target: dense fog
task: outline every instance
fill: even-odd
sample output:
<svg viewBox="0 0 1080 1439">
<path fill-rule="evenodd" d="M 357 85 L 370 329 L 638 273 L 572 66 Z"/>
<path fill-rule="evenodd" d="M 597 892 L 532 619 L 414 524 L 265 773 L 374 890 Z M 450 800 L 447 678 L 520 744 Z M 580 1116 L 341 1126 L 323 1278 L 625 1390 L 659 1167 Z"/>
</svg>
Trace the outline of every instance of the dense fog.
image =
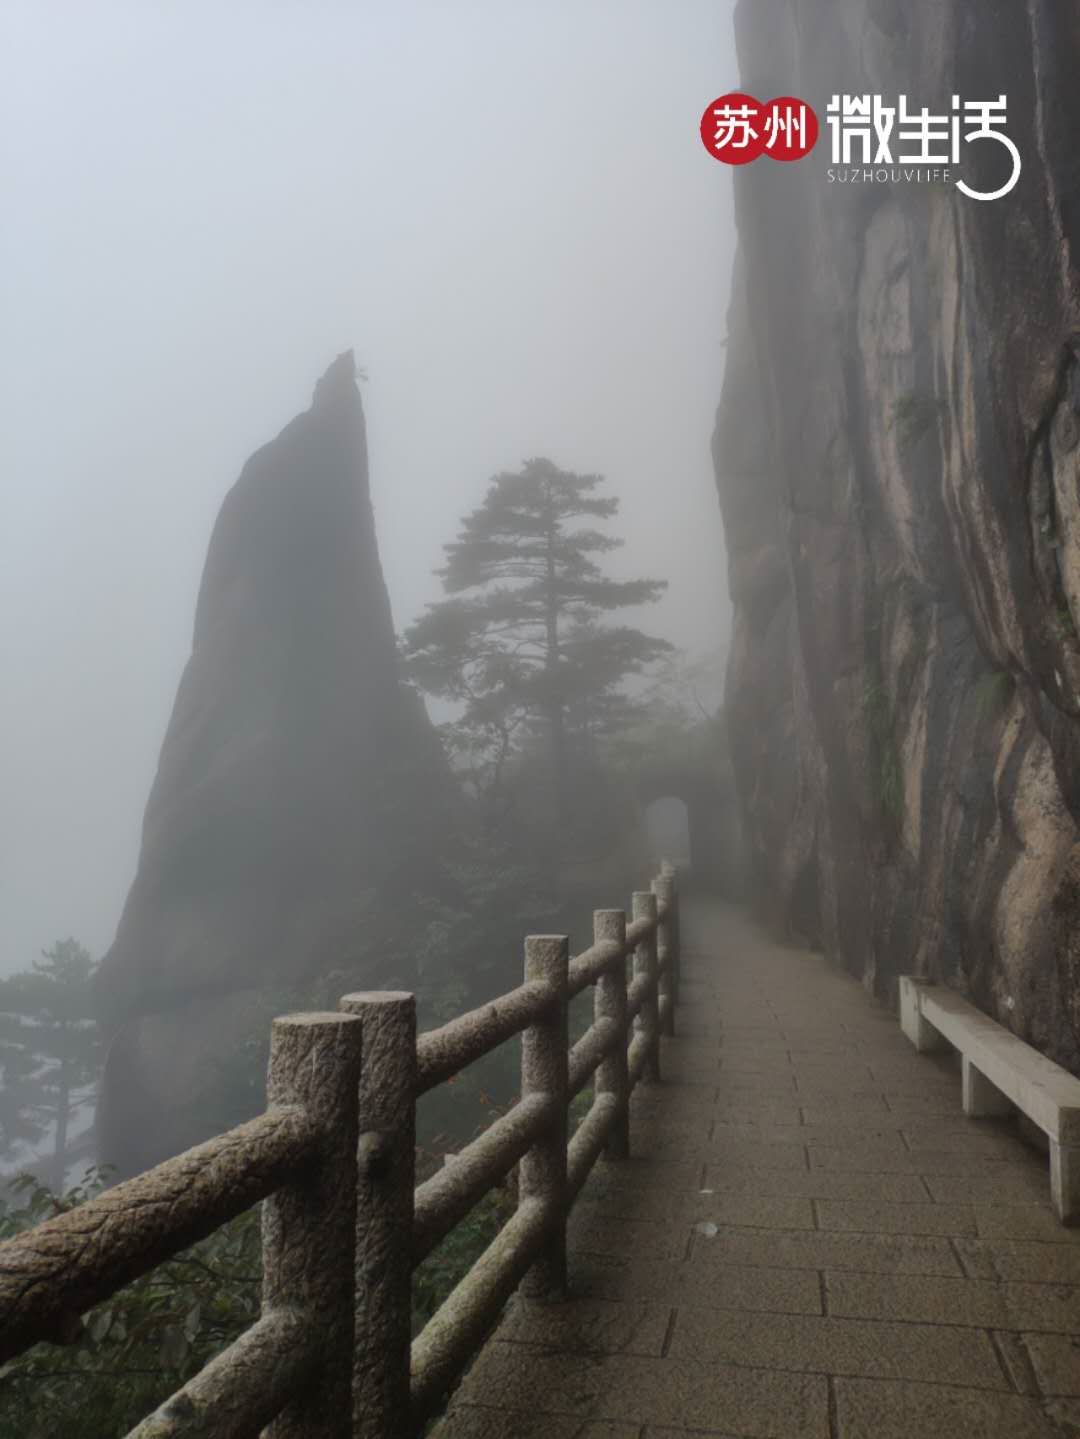
<svg viewBox="0 0 1080 1439">
<path fill-rule="evenodd" d="M 141 816 L 191 635 L 195 596 L 214 517 L 247 456 L 309 404 L 313 384 L 336 354 L 351 346 L 362 369 L 378 540 L 397 627 L 407 626 L 440 591 L 431 570 L 494 474 L 539 453 L 572 470 L 604 473 L 621 502 L 614 572 L 669 580 L 649 626 L 697 656 L 722 652 L 728 620 L 722 537 L 708 445 L 724 362 L 724 314 L 733 240 L 729 171 L 705 155 L 696 132 L 702 106 L 736 74 L 728 3 L 685 0 L 676 11 L 641 0 L 577 5 L 17 3 L 0 20 L 3 224 L 0 253 L 5 521 L 0 529 L 5 690 L 0 971 L 22 970 L 55 938 L 72 934 L 97 957 L 110 945 L 137 857 Z"/>
<path fill-rule="evenodd" d="M 12 0 L 0 9 L 0 284 L 3 512 L 0 544 L 0 1439 L 240 1432 L 371 1439 L 661 1435 L 1080 1436 L 1080 204 L 1080 24 L 1076 5 L 822 0 L 402 0 Z"/>
</svg>

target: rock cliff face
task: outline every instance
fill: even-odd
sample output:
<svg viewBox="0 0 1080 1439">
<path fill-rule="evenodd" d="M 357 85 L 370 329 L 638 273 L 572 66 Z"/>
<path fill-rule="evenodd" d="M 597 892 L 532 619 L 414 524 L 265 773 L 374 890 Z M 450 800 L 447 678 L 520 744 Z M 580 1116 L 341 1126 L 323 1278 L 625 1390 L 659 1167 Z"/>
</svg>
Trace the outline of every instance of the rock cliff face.
<svg viewBox="0 0 1080 1439">
<path fill-rule="evenodd" d="M 356 988 L 412 980 L 392 956 L 392 918 L 416 887 L 429 893 L 439 885 L 437 850 L 452 799 L 441 751 L 419 699 L 399 682 L 391 612 L 379 561 L 368 481 L 364 419 L 351 352 L 337 358 L 316 387 L 312 406 L 251 458 L 225 500 L 212 536 L 196 609 L 192 655 L 183 674 L 145 814 L 140 860 L 112 948 L 101 965 L 100 996 L 112 1032 L 99 1115 L 101 1158 L 130 1173 L 222 1128 L 210 1096 L 269 995 L 281 995 L 329 971 L 342 971 Z"/>
<path fill-rule="evenodd" d="M 963 990 L 993 1016 L 1073 1070 L 1080 1069 L 1080 285 L 1077 268 L 1080 233 L 1080 9 L 1054 0 L 982 0 L 976 5 L 899 0 L 741 0 L 736 19 L 742 89 L 762 99 L 793 94 L 809 100 L 823 121 L 818 150 L 796 165 L 760 159 L 735 174 L 740 249 L 729 328 L 728 368 L 714 443 L 736 615 L 726 706 L 746 840 L 760 901 L 886 996 L 899 972 L 922 972 Z M 826 104 L 833 93 L 877 93 L 948 112 L 951 98 L 1008 98 L 1008 129 L 1024 165 L 1013 193 L 989 203 L 967 198 L 951 184 L 830 184 Z M 1000 147 L 984 144 L 963 176 L 985 190 L 1001 183 Z"/>
</svg>

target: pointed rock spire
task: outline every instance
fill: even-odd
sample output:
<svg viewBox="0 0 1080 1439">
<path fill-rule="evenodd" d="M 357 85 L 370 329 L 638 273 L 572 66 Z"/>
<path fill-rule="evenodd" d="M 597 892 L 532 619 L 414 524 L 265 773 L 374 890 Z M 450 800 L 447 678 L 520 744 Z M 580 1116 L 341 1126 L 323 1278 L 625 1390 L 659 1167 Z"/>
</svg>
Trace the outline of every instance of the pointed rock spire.
<svg viewBox="0 0 1080 1439">
<path fill-rule="evenodd" d="M 347 970 L 354 989 L 384 984 L 392 946 L 379 938 L 434 862 L 452 789 L 439 744 L 416 695 L 398 679 L 394 626 L 379 559 L 369 488 L 364 418 L 351 350 L 337 357 L 317 384 L 313 404 L 249 460 L 223 504 L 213 532 L 197 603 L 192 654 L 183 673 L 146 810 L 138 868 L 110 951 L 101 965 L 100 997 L 112 1038 L 102 1092 L 99 1129 L 102 1158 L 131 1173 L 235 1121 L 215 1097 L 266 996 L 281 996 L 331 970 Z M 401 985 L 415 978 L 398 968 L 391 975 Z"/>
</svg>

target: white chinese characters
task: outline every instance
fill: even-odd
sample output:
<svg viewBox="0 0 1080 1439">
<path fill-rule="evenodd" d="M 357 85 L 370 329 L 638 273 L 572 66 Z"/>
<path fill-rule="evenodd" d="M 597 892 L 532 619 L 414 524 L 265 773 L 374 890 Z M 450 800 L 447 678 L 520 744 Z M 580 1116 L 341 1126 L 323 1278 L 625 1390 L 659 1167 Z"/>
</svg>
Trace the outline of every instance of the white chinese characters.
<svg viewBox="0 0 1080 1439">
<path fill-rule="evenodd" d="M 1011 158 L 1011 170 L 1004 184 L 994 191 L 978 191 L 959 179 L 956 187 L 970 198 L 987 201 L 1001 198 L 1014 188 L 1021 172 L 1021 157 L 1015 144 L 1005 131 L 1007 103 L 1005 94 L 994 100 L 964 100 L 953 94 L 950 112 L 938 113 L 910 105 L 907 94 L 899 94 L 897 106 L 887 105 L 880 95 L 832 95 L 825 113 L 832 137 L 832 160 L 834 165 L 867 165 L 936 166 L 960 163 L 963 144 L 992 139 L 1005 148 Z"/>
<path fill-rule="evenodd" d="M 767 108 L 764 125 L 766 136 L 765 148 L 771 151 L 778 144 L 805 148 L 807 135 L 806 105 L 802 103 L 797 104 L 774 102 Z"/>
<path fill-rule="evenodd" d="M 716 134 L 713 142 L 718 151 L 727 148 L 744 149 L 750 146 L 751 142 L 760 139 L 759 133 L 754 127 L 753 122 L 758 114 L 758 107 L 745 102 L 738 104 L 725 103 L 714 108 L 713 113 L 716 120 Z"/>
<path fill-rule="evenodd" d="M 811 106 L 794 96 L 778 96 L 764 104 L 751 95 L 739 92 L 731 92 L 717 98 L 705 111 L 700 124 L 701 139 L 712 157 L 730 165 L 747 165 L 763 154 L 776 161 L 789 162 L 804 158 L 813 148 L 818 138 L 818 122 Z"/>
</svg>

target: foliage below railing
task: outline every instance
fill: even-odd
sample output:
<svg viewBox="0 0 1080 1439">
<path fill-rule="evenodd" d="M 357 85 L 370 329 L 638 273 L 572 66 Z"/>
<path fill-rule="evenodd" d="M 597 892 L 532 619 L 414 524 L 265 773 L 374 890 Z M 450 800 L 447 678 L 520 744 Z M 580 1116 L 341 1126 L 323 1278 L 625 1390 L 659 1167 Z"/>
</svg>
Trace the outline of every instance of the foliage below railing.
<svg viewBox="0 0 1080 1439">
<path fill-rule="evenodd" d="M 287 1016 L 273 1021 L 267 1113 L 112 1189 L 59 1203 L 39 1189 L 0 1250 L 0 1355 L 16 1361 L 0 1372 L 0 1417 L 22 1439 L 64 1432 L 111 1439 L 138 1409 L 165 1398 L 129 1439 L 405 1439 L 435 1411 L 519 1282 L 526 1295 L 557 1299 L 565 1290 L 567 1213 L 601 1151 L 616 1160 L 628 1154 L 628 1098 L 638 1080 L 659 1080 L 661 1032 L 672 1033 L 678 985 L 678 910 L 672 870 L 634 897 L 632 923 L 621 910 L 596 911 L 593 946 L 571 960 L 565 935 L 533 936 L 526 941 L 524 981 L 518 988 L 417 1038 L 415 996 L 385 991 L 346 995 L 338 1011 Z M 416 1188 L 416 1098 L 521 1034 L 521 1100 Z M 571 1044 L 568 1021 L 570 999 L 594 988 L 594 1022 Z M 262 1235 L 261 1280 L 256 1278 L 257 1223 Z M 94 1372 L 90 1386 L 63 1387 Z"/>
<path fill-rule="evenodd" d="M 53 1439 L 69 1435 L 84 1439 L 116 1439 L 203 1368 L 218 1353 L 257 1320 L 260 1311 L 261 1253 L 258 1210 L 249 1211 L 226 1224 L 205 1240 L 129 1284 L 86 1316 L 82 1332 L 73 1344 L 61 1347 L 41 1343 L 0 1369 L 0 1439 Z M 72 1209 L 103 1191 L 105 1179 L 100 1171 L 92 1171 L 83 1182 L 59 1198 L 31 1178 L 17 1179 L 10 1186 L 21 1202 L 0 1215 L 0 1240 L 7 1240 L 58 1213 Z"/>
</svg>

